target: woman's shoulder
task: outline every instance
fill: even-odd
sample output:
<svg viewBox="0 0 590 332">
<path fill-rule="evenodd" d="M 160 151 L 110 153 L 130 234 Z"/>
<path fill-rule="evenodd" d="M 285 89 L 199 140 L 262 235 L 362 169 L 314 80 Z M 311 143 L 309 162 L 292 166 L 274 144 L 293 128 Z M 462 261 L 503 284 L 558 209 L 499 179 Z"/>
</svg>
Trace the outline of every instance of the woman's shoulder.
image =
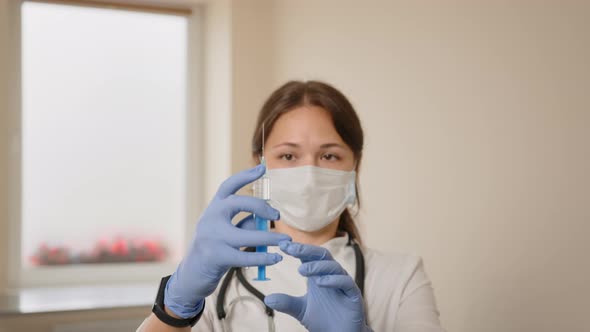
<svg viewBox="0 0 590 332">
<path fill-rule="evenodd" d="M 385 252 L 368 248 L 363 248 L 366 264 L 366 272 L 365 295 L 371 327 L 375 330 L 392 331 L 396 325 L 423 326 L 425 331 L 443 331 L 438 320 L 438 313 L 431 283 L 424 269 L 423 261 L 420 256 L 413 254 Z"/>
</svg>

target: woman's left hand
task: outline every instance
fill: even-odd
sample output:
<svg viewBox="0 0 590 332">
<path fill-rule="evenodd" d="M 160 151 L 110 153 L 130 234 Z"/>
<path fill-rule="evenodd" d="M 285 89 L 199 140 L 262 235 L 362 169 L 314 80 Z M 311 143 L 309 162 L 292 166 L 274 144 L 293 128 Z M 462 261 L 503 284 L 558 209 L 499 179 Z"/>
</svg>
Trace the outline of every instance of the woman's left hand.
<svg viewBox="0 0 590 332">
<path fill-rule="evenodd" d="M 278 244 L 282 251 L 301 260 L 303 264 L 299 268 L 299 273 L 308 278 L 307 282 L 308 290 L 304 296 L 296 297 L 284 294 L 273 294 L 266 296 L 264 301 L 266 305 L 276 310 L 289 314 L 298 320 L 311 332 L 322 331 L 363 332 L 372 331 L 367 325 L 365 318 L 365 313 L 362 295 L 360 290 L 351 276 L 333 259 L 328 250 L 322 247 L 284 241 Z"/>
</svg>

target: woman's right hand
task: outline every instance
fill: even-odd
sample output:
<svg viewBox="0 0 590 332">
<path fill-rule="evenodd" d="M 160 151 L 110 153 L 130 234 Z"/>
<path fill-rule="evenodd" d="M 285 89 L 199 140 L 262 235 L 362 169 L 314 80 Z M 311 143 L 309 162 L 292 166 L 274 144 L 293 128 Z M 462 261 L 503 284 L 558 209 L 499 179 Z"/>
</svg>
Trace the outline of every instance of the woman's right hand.
<svg viewBox="0 0 590 332">
<path fill-rule="evenodd" d="M 232 218 L 240 212 L 248 212 L 270 220 L 279 220 L 279 212 L 262 200 L 252 197 L 235 195 L 239 189 L 261 177 L 266 169 L 260 165 L 251 169 L 239 173 L 227 179 L 220 187 L 217 193 L 199 220 L 196 231 L 187 253 L 167 284 L 164 298 L 166 308 L 182 318 L 188 318 L 196 316 L 202 309 L 204 299 L 214 291 L 223 275 L 232 267 L 239 267 L 265 265 L 272 265 L 282 260 L 280 254 L 247 252 L 241 251 L 239 247 L 275 246 L 282 241 L 291 239 L 286 234 L 258 231 L 254 230 L 254 222 L 252 214 L 234 226 L 231 222 Z"/>
</svg>

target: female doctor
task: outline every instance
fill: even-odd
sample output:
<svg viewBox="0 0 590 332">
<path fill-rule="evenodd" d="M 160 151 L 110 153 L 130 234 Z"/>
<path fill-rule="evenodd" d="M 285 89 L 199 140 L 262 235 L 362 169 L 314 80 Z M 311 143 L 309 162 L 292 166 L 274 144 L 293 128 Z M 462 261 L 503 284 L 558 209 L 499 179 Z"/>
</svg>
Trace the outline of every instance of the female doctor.
<svg viewBox="0 0 590 332">
<path fill-rule="evenodd" d="M 359 198 L 356 190 L 363 146 L 363 132 L 357 114 L 345 96 L 331 85 L 315 81 L 301 82 L 291 81 L 280 87 L 268 99 L 260 112 L 253 138 L 253 158 L 258 163 L 263 153 L 270 182 L 270 201 L 235 194 L 238 190 L 263 176 L 265 168 L 260 165 L 232 176 L 224 182 L 198 222 L 195 235 L 184 258 L 173 275 L 162 279 L 152 313 L 137 331 L 210 331 L 355 331 L 442 332 L 431 284 L 418 257 L 400 254 L 384 254 L 362 246 L 351 208 L 358 208 Z M 240 212 L 247 212 L 274 221 L 270 232 L 257 231 L 252 214 L 234 225 L 231 219 Z M 265 264 L 270 281 L 255 281 L 256 268 L 247 268 Z M 244 249 L 244 247 L 269 246 L 267 253 Z"/>
</svg>

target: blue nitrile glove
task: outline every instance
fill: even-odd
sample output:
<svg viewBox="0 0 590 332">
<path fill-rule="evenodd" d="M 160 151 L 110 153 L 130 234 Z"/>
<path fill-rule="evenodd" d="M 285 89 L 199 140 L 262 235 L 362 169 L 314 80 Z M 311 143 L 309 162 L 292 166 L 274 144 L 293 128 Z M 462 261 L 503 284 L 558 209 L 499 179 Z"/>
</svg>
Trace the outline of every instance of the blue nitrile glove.
<svg viewBox="0 0 590 332">
<path fill-rule="evenodd" d="M 255 231 L 255 223 L 252 215 L 242 220 L 235 227 L 231 222 L 232 218 L 241 211 L 253 213 L 266 219 L 273 220 L 279 220 L 279 212 L 262 200 L 253 197 L 234 195 L 240 188 L 262 176 L 265 170 L 264 166 L 259 166 L 239 173 L 227 179 L 220 187 L 216 195 L 202 215 L 197 225 L 196 232 L 185 256 L 175 272 L 169 280 L 166 287 L 164 304 L 167 308 L 180 317 L 187 318 L 193 317 L 201 311 L 204 299 L 214 291 L 223 275 L 232 267 L 239 267 L 265 265 L 272 265 L 282 260 L 282 255 L 271 253 L 254 253 L 241 251 L 240 247 L 270 246 L 277 245 L 280 241 L 290 240 L 290 237 L 284 234 L 259 231 Z"/>
<path fill-rule="evenodd" d="M 299 268 L 299 273 L 307 278 L 307 294 L 300 297 L 295 297 L 284 294 L 273 294 L 266 296 L 264 301 L 266 305 L 274 309 L 291 315 L 310 331 L 366 332 L 372 331 L 366 324 L 363 300 L 360 290 L 353 279 L 332 257 L 326 248 L 286 241 L 279 244 L 282 251 L 301 260 L 303 264 Z"/>
</svg>

